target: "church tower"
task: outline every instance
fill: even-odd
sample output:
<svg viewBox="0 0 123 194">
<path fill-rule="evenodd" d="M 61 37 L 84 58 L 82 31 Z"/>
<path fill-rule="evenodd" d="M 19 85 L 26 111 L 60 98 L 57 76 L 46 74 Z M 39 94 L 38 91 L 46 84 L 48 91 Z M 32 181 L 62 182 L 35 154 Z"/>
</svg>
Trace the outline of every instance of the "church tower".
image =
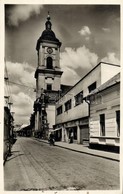
<svg viewBox="0 0 123 194">
<path fill-rule="evenodd" d="M 36 48 L 37 52 L 37 56 L 38 60 L 37 68 L 35 72 L 36 86 L 36 99 L 38 99 L 41 95 L 42 90 L 44 94 L 48 95 L 49 98 L 48 103 L 46 108 L 47 118 L 49 124 L 49 128 L 52 128 L 52 124 L 53 126 L 55 123 L 55 101 L 59 94 L 60 94 L 61 84 L 61 76 L 63 72 L 61 71 L 60 64 L 60 52 L 61 42 L 57 39 L 55 34 L 52 30 L 52 26 L 51 19 L 49 14 L 48 12 L 47 20 L 45 24 L 45 29 L 42 33 L 37 42 Z M 41 126 L 36 127 L 39 129 Z M 40 122 L 39 122 L 40 123 L 39 125 L 43 124 Z M 38 119 L 37 115 L 36 118 Z"/>
</svg>

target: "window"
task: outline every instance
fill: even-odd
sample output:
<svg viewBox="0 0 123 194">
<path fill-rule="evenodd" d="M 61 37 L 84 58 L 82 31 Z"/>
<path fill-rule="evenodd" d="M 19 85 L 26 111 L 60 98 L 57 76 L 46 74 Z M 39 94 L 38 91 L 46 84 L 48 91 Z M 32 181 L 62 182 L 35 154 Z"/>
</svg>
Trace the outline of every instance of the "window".
<svg viewBox="0 0 123 194">
<path fill-rule="evenodd" d="M 96 89 L 96 82 L 95 82 L 89 86 L 88 87 L 89 93 L 95 89 Z"/>
<path fill-rule="evenodd" d="M 105 136 L 105 114 L 101 114 L 100 117 L 100 134 L 101 136 Z"/>
<path fill-rule="evenodd" d="M 116 111 L 116 118 L 117 130 L 117 135 L 119 138 L 120 134 L 120 110 Z"/>
<path fill-rule="evenodd" d="M 83 91 L 79 93 L 75 96 L 75 106 L 79 105 L 79 104 L 83 103 Z"/>
<path fill-rule="evenodd" d="M 52 89 L 52 84 L 47 84 L 47 90 L 51 91 Z"/>
<path fill-rule="evenodd" d="M 62 106 L 61 106 L 57 108 L 57 115 L 63 114 L 62 113 Z"/>
<path fill-rule="evenodd" d="M 47 69 L 53 69 L 53 61 L 51 57 L 47 57 L 47 61 L 45 62 L 47 62 L 46 67 L 47 65 Z"/>
<path fill-rule="evenodd" d="M 69 110 L 70 108 L 71 110 L 71 99 L 69 100 L 65 103 L 65 111 Z"/>
</svg>

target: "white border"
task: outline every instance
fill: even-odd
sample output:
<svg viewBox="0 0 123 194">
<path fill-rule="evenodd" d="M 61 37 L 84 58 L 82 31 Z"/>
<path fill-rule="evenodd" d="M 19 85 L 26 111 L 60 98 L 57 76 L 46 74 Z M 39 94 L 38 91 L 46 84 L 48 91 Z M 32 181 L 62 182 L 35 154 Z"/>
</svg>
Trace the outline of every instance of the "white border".
<svg viewBox="0 0 123 194">
<path fill-rule="evenodd" d="M 1 137 L 0 146 L 1 150 L 0 154 L 0 168 L 1 166 L 0 173 L 1 174 L 0 181 L 0 192 L 3 193 L 9 193 L 12 191 L 4 191 L 3 184 L 3 158 L 2 160 L 3 154 L 3 130 L 3 108 L 4 100 L 3 96 L 4 92 L 4 81 L 3 77 L 4 73 L 4 41 L 5 37 L 4 30 L 4 5 L 7 4 L 60 4 L 64 5 L 75 4 L 73 5 L 79 4 L 84 5 L 103 4 L 107 4 L 112 5 L 112 4 L 116 5 L 120 4 L 121 7 L 121 36 L 123 32 L 122 27 L 122 18 L 123 14 L 122 0 L 90 0 L 92 1 L 88 0 L 70 0 L 66 2 L 66 0 L 58 1 L 60 0 L 41 0 L 43 1 L 37 0 L 34 1 L 30 0 L 1 0 L 0 3 L 0 49 L 0 139 Z M 29 193 L 53 193 L 57 194 L 58 193 L 72 193 L 93 194 L 122 194 L 123 192 L 123 179 L 122 181 L 123 175 L 123 169 L 122 165 L 123 151 L 123 130 L 122 132 L 123 126 L 122 115 L 123 105 L 122 101 L 123 97 L 122 82 L 121 80 L 121 140 L 121 149 L 120 160 L 121 158 L 120 167 L 120 190 L 114 191 L 116 190 L 102 191 L 103 190 L 96 191 L 98 190 L 90 191 L 92 190 L 86 191 L 43 191 L 45 192 L 39 191 L 30 191 Z M 123 76 L 122 75 L 123 74 L 122 69 L 122 48 L 123 42 L 122 35 L 121 37 L 121 62 L 121 79 L 122 79 Z M 21 193 L 27 193 L 27 191 L 25 192 L 21 191 Z M 20 191 L 13 191 L 17 193 Z"/>
</svg>

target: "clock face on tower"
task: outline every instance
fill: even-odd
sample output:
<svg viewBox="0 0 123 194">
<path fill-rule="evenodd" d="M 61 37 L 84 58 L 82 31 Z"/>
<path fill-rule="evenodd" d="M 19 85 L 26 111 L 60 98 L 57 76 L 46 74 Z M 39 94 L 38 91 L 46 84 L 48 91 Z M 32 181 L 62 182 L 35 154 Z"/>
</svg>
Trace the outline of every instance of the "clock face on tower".
<svg viewBox="0 0 123 194">
<path fill-rule="evenodd" d="M 49 47 L 48 46 L 47 51 L 50 55 L 53 51 L 53 49 Z"/>
</svg>

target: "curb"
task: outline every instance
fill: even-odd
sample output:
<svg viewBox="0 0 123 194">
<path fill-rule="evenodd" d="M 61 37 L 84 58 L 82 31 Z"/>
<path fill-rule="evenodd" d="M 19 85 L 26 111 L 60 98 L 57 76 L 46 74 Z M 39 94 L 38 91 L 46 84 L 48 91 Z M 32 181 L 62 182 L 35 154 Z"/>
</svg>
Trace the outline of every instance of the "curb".
<svg viewBox="0 0 123 194">
<path fill-rule="evenodd" d="M 54 145 L 58 147 L 59 147 L 73 151 L 80 153 L 86 154 L 89 155 L 98 157 L 106 159 L 115 161 L 120 162 L 118 159 L 110 158 L 108 157 L 95 154 L 82 151 L 77 150 L 70 148 L 65 147 L 57 145 Z"/>
<path fill-rule="evenodd" d="M 80 153 L 86 154 L 89 155 L 98 157 L 110 160 L 120 162 L 120 160 L 119 159 L 111 158 L 104 156 L 103 156 L 96 154 L 86 152 L 77 150 L 71 148 L 63 147 L 65 146 L 56 145 L 55 143 L 55 146 L 65 149 L 73 151 Z M 34 140 L 36 140 L 40 142 L 48 144 L 49 143 L 35 138 Z"/>
</svg>

